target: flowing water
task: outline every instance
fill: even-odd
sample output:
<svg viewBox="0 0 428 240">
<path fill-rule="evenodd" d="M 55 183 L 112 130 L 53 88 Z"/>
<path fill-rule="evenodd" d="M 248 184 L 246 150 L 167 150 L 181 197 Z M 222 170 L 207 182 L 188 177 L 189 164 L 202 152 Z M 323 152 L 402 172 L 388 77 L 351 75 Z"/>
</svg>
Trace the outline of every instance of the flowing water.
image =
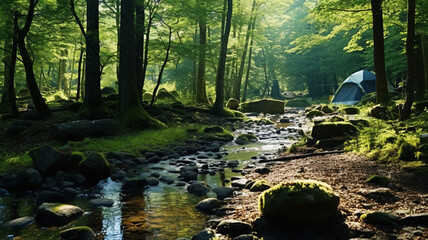
<svg viewBox="0 0 428 240">
<path fill-rule="evenodd" d="M 79 206 L 87 212 L 82 217 L 65 226 L 50 228 L 41 228 L 34 224 L 20 231 L 0 228 L 0 239 L 57 239 L 61 230 L 74 226 L 90 226 L 97 235 L 96 239 L 116 240 L 129 239 L 166 240 L 183 238 L 188 239 L 205 228 L 207 220 L 212 216 L 205 215 L 195 209 L 195 205 L 204 198 L 187 193 L 186 186 L 176 186 L 177 181 L 170 185 L 161 182 L 156 186 L 149 187 L 140 192 L 126 193 L 121 192 L 122 183 L 113 181 L 110 178 L 99 183 L 90 193 L 71 202 L 71 204 Z M 239 160 L 240 165 L 236 169 L 224 168 L 212 175 L 208 174 L 198 174 L 198 180 L 206 182 L 213 188 L 220 186 L 228 186 L 232 176 L 241 176 L 240 169 L 252 168 L 257 165 L 258 160 L 266 158 L 272 158 L 277 150 L 285 146 L 290 146 L 298 137 L 296 126 L 305 120 L 296 112 L 286 114 L 286 117 L 292 119 L 291 123 L 271 125 L 241 124 L 235 132 L 236 136 L 242 133 L 254 133 L 259 138 L 258 142 L 242 146 L 231 143 L 223 146 L 220 153 L 224 155 L 222 159 L 213 159 L 216 153 L 200 152 L 196 155 L 184 156 L 177 160 L 193 160 L 199 167 L 203 164 L 214 164 L 220 161 Z M 36 208 L 34 197 L 16 197 L 6 196 L 0 198 L 0 224 L 19 217 L 34 215 Z M 167 160 L 159 163 L 141 166 L 133 172 L 141 172 L 140 176 L 148 176 L 155 172 L 176 180 L 178 166 L 176 162 Z M 111 207 L 94 207 L 89 204 L 88 200 L 95 197 L 113 199 L 116 203 Z M 275 122 L 285 116 L 270 116 Z M 215 197 L 215 193 L 210 192 L 207 197 Z M 198 156 L 206 156 L 199 159 Z"/>
</svg>

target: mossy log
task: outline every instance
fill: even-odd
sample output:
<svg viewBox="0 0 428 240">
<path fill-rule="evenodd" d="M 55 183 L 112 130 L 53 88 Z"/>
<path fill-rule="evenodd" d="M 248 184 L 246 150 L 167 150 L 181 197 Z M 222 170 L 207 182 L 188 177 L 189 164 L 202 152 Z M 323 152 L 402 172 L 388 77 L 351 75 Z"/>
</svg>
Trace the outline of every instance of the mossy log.
<svg viewBox="0 0 428 240">
<path fill-rule="evenodd" d="M 87 137 L 93 137 L 112 136 L 118 134 L 120 129 L 118 124 L 112 119 L 101 119 L 92 121 L 88 120 L 81 120 L 69 122 L 58 124 L 54 124 L 50 129 L 50 133 L 53 138 L 63 141 L 68 140 L 82 140 Z"/>
</svg>

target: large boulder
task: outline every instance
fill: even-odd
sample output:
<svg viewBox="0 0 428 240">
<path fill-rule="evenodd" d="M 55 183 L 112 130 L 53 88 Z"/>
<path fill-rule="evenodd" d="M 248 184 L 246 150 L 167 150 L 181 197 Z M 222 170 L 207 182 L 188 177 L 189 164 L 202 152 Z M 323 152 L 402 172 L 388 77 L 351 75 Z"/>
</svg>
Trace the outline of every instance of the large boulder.
<svg viewBox="0 0 428 240">
<path fill-rule="evenodd" d="M 296 180 L 279 184 L 263 192 L 259 198 L 259 208 L 262 216 L 270 220 L 276 221 L 284 224 L 307 225 L 312 225 L 317 226 L 331 221 L 336 216 L 339 203 L 339 198 L 328 184 L 319 181 L 311 180 Z"/>
<path fill-rule="evenodd" d="M 313 126 L 312 132 L 312 137 L 315 139 L 327 139 L 337 137 L 343 137 L 346 135 L 352 135 L 358 132 L 358 130 L 355 126 L 348 122 L 324 122 Z"/>
<path fill-rule="evenodd" d="M 387 107 L 380 105 L 375 105 L 370 111 L 370 116 L 374 117 L 374 118 L 386 120 L 390 118 L 390 114 Z"/>
<path fill-rule="evenodd" d="M 113 136 L 119 133 L 120 129 L 119 125 L 115 121 L 114 119 L 100 119 L 96 120 L 80 120 L 57 124 L 52 125 L 49 130 L 52 137 L 56 139 L 61 141 L 72 140 L 82 140 L 87 137 L 92 137 Z"/>
<path fill-rule="evenodd" d="M 82 209 L 76 206 L 59 203 L 42 203 L 37 210 L 35 219 L 38 225 L 47 227 L 54 226 L 62 226 L 78 218 L 84 213 Z"/>
<path fill-rule="evenodd" d="M 25 217 L 21 217 L 7 222 L 2 225 L 2 227 L 9 228 L 11 228 L 15 230 L 20 230 L 25 228 L 33 224 L 34 222 L 34 217 L 27 216 Z"/>
<path fill-rule="evenodd" d="M 239 100 L 238 100 L 234 98 L 230 98 L 227 102 L 226 107 L 233 110 L 238 110 L 239 106 Z"/>
<path fill-rule="evenodd" d="M 39 147 L 30 151 L 29 153 L 32 159 L 35 168 L 43 175 L 48 174 L 52 174 L 60 170 L 64 170 L 69 168 L 72 163 L 71 158 L 67 156 L 63 153 L 57 150 L 50 146 L 46 145 L 45 146 Z"/>
<path fill-rule="evenodd" d="M 260 99 L 262 100 L 258 100 L 249 102 L 245 102 L 240 104 L 240 108 L 242 112 L 259 112 L 275 114 L 276 113 L 283 114 L 284 112 L 284 101 L 269 99 Z"/>
<path fill-rule="evenodd" d="M 220 206 L 224 203 L 216 198 L 208 198 L 199 202 L 196 206 L 197 209 L 203 212 L 210 212 L 216 208 L 220 207 Z"/>
<path fill-rule="evenodd" d="M 234 189 L 231 187 L 218 187 L 211 190 L 215 193 L 216 193 L 218 199 L 223 200 L 225 198 L 233 196 Z"/>
<path fill-rule="evenodd" d="M 35 169 L 31 168 L 25 170 L 23 170 L 18 174 L 18 178 L 21 183 L 22 187 L 26 188 L 27 189 L 33 189 L 39 187 L 42 183 L 42 177 L 40 173 L 40 172 Z"/>
<path fill-rule="evenodd" d="M 210 187 L 207 183 L 203 182 L 195 182 L 191 184 L 187 187 L 188 192 L 197 196 L 205 196 L 209 191 L 210 193 Z"/>
<path fill-rule="evenodd" d="M 84 226 L 77 226 L 79 227 L 75 227 L 64 230 L 60 232 L 60 236 L 62 240 L 91 240 L 95 238 L 95 234 L 93 230 L 91 228 Z"/>
<path fill-rule="evenodd" d="M 257 142 L 258 140 L 258 138 L 253 134 L 240 134 L 235 141 L 238 145 L 245 145 L 251 142 Z"/>
<path fill-rule="evenodd" d="M 112 172 L 112 168 L 110 164 L 102 154 L 98 153 L 91 153 L 86 159 L 79 163 L 79 167 L 80 167 L 83 173 L 88 179 L 96 181 L 103 179 L 104 179 L 110 176 Z"/>
<path fill-rule="evenodd" d="M 170 99 L 175 101 L 176 99 L 174 95 L 169 92 L 164 88 L 163 88 L 159 90 L 156 96 L 156 99 L 160 100 L 163 99 Z"/>
</svg>

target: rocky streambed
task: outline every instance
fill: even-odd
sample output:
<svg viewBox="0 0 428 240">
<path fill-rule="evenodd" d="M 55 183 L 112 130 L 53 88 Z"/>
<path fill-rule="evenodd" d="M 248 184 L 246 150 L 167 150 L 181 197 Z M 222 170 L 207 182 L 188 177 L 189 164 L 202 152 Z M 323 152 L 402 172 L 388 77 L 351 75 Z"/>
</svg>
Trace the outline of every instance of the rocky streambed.
<svg viewBox="0 0 428 240">
<path fill-rule="evenodd" d="M 296 110 L 286 110 L 284 115 L 267 115 L 265 119 L 271 120 L 274 124 L 264 120 L 256 120 L 257 114 L 250 116 L 255 120 L 250 122 L 234 122 L 230 124 L 234 131 L 235 141 L 240 134 L 253 134 L 258 140 L 246 138 L 238 144 L 212 140 L 189 140 L 186 145 L 168 147 L 145 153 L 143 158 L 127 153 L 112 152 L 106 155 L 107 161 L 115 166 L 115 170 L 109 178 L 92 187 L 85 187 L 85 176 L 58 171 L 53 177 L 44 178 L 40 187 L 35 190 L 22 191 L 11 194 L 6 190 L 0 188 L 0 221 L 1 226 L 0 237 L 4 239 L 58 239 L 61 231 L 78 226 L 87 226 L 91 229 L 72 229 L 71 233 L 63 232 L 63 238 L 68 239 L 75 234 L 83 234 L 81 239 L 154 239 L 188 239 L 204 229 L 210 219 L 225 215 L 236 210 L 220 206 L 215 208 L 214 212 L 208 212 L 202 208 L 195 206 L 202 200 L 208 198 L 222 199 L 235 196 L 235 187 L 242 187 L 244 175 L 257 168 L 263 169 L 258 161 L 273 158 L 278 149 L 289 146 L 299 138 L 298 129 L 304 126 L 306 120 L 302 111 Z M 79 216 L 73 216 L 62 224 L 53 224 L 45 225 L 40 222 L 40 204 L 45 202 L 63 202 L 78 207 Z M 55 206 L 56 211 L 60 208 L 68 208 L 63 206 Z"/>
</svg>

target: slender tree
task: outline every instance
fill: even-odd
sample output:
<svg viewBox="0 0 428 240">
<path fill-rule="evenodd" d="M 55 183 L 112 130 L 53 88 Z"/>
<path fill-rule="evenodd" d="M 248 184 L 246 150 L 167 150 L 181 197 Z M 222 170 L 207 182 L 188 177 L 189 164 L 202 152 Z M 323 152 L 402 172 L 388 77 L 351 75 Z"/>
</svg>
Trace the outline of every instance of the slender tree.
<svg viewBox="0 0 428 240">
<path fill-rule="evenodd" d="M 223 114 L 224 110 L 224 81 L 225 67 L 227 54 L 227 50 L 229 37 L 231 26 L 232 15 L 233 7 L 233 0 L 228 0 L 226 21 L 225 24 L 225 29 L 223 35 L 222 33 L 221 46 L 217 70 L 216 83 L 216 98 L 215 102 L 213 106 L 213 111 L 218 114 Z"/>
<path fill-rule="evenodd" d="M 136 55 L 135 51 L 136 47 L 134 18 L 135 18 L 134 11 L 135 9 L 134 0 L 121 0 L 121 7 L 120 30 L 120 44 L 121 42 L 119 61 L 119 93 L 118 116 L 119 120 L 123 125 L 139 129 L 150 128 L 160 128 L 164 126 L 162 123 L 150 117 L 141 105 L 138 95 L 136 71 Z"/>
<path fill-rule="evenodd" d="M 202 4 L 202 9 L 198 19 L 199 29 L 199 51 L 198 70 L 198 74 L 196 84 L 196 101 L 200 103 L 208 103 L 206 91 L 205 75 L 206 67 L 206 53 L 207 35 L 207 31 L 206 6 L 206 0 L 199 1 L 201 6 Z"/>
<path fill-rule="evenodd" d="M 144 1 L 142 0 L 138 0 L 136 3 L 136 24 L 135 28 L 136 34 L 136 73 L 138 88 L 138 96 L 141 102 L 142 100 L 142 94 L 144 82 L 143 75 L 143 68 L 144 58 L 143 60 L 144 54 L 144 33 L 145 29 L 144 25 L 145 21 L 145 16 Z"/>
<path fill-rule="evenodd" d="M 100 51 L 99 28 L 99 0 L 87 0 L 87 31 L 85 32 L 80 22 L 74 13 L 76 19 L 86 40 L 86 53 L 85 91 L 84 100 L 79 112 L 79 119 L 95 119 L 110 118 L 113 116 L 111 111 L 106 107 L 101 95 L 100 85 L 101 75 Z M 74 12 L 73 0 L 71 0 L 72 4 L 72 8 Z"/>
<path fill-rule="evenodd" d="M 233 90 L 232 97 L 238 100 L 240 99 L 241 87 L 242 80 L 245 64 L 246 57 L 248 49 L 249 41 L 252 27 L 253 19 L 255 16 L 254 14 L 256 6 L 256 0 L 253 0 L 252 8 L 249 23 L 248 21 L 247 29 L 244 46 L 241 58 L 239 70 L 237 78 L 235 80 Z"/>
<path fill-rule="evenodd" d="M 389 100 L 388 95 L 388 91 L 385 67 L 384 39 L 383 21 L 383 17 L 382 4 L 383 0 L 371 0 L 372 13 L 373 19 L 373 29 L 374 51 L 374 61 L 376 77 L 376 103 L 386 104 Z"/>
<path fill-rule="evenodd" d="M 407 35 L 406 44 L 407 66 L 406 93 L 406 97 L 405 102 L 401 109 L 400 114 L 400 120 L 405 120 L 409 118 L 411 109 L 414 99 L 414 84 L 416 76 L 416 66 L 414 49 L 415 41 L 415 0 L 408 0 L 407 15 Z"/>
<path fill-rule="evenodd" d="M 251 30 L 251 37 L 249 53 L 247 69 L 246 76 L 244 83 L 244 87 L 243 92 L 242 102 L 245 102 L 246 100 L 247 91 L 249 78 L 251 67 L 252 60 L 252 56 L 254 40 L 254 31 L 256 23 L 256 18 L 257 14 L 255 13 L 253 17 L 253 20 Z"/>
<path fill-rule="evenodd" d="M 18 37 L 17 40 L 18 45 L 24 66 L 26 74 L 26 82 L 32 98 L 33 103 L 41 118 L 42 117 L 50 116 L 51 112 L 49 108 L 46 103 L 45 103 L 37 85 L 34 73 L 33 66 L 33 62 L 27 49 L 25 41 L 27 35 L 30 29 L 34 16 L 34 12 L 35 8 L 38 3 L 38 0 L 29 0 L 29 6 L 24 27 L 20 30 L 18 20 L 19 16 L 19 12 L 15 12 L 14 21 L 14 27 Z"/>
</svg>

